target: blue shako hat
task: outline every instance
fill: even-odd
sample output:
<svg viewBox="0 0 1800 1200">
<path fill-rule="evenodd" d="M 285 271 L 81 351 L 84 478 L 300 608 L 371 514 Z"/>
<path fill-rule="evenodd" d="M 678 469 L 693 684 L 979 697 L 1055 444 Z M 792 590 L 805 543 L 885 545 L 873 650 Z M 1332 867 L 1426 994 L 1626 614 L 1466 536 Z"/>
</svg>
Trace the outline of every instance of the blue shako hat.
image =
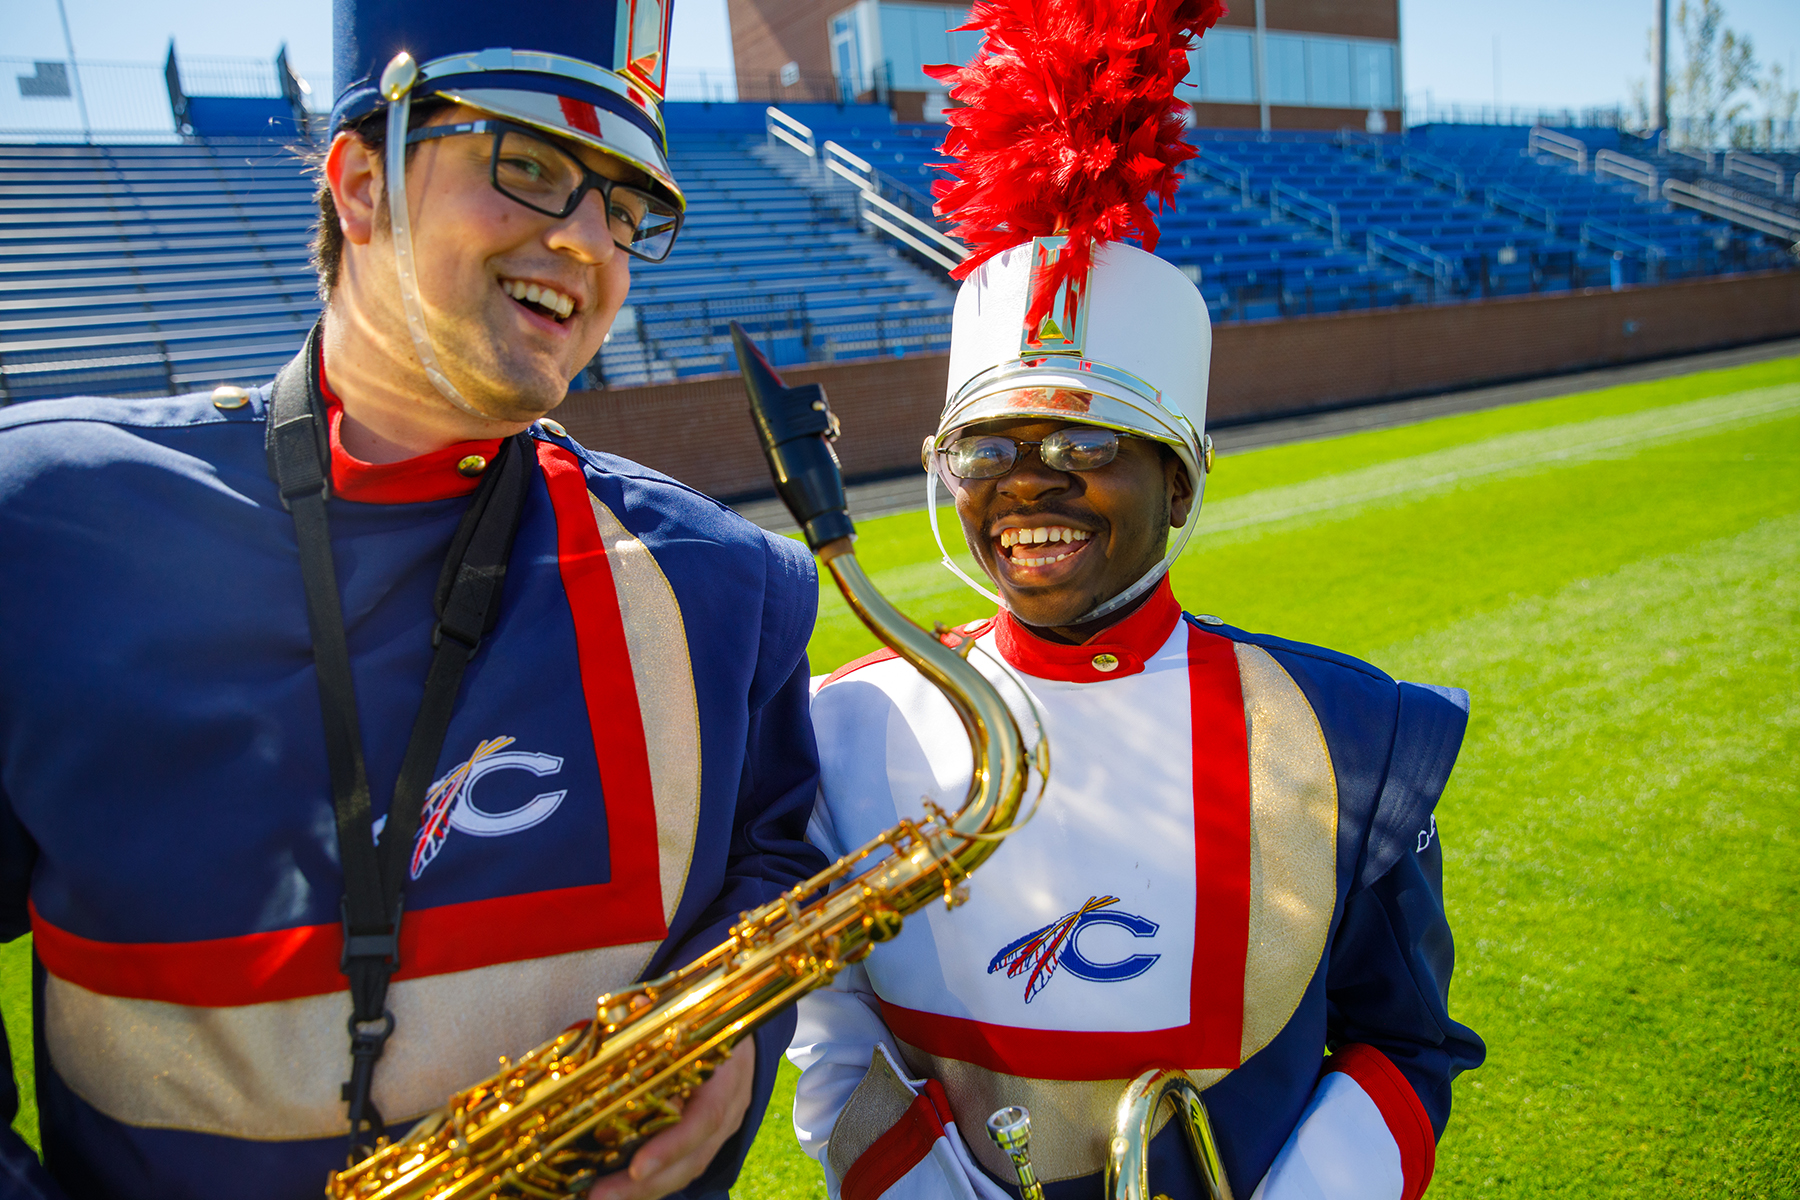
<svg viewBox="0 0 1800 1200">
<path fill-rule="evenodd" d="M 334 82 L 338 90 L 331 123 L 334 131 L 388 104 L 379 83 L 395 56 L 405 51 L 419 67 L 410 100 L 440 97 L 592 146 L 644 171 L 682 211 L 686 202 L 668 167 L 666 133 L 660 110 L 665 90 L 671 0 L 536 0 L 527 4 L 473 0 L 334 0 Z"/>
</svg>

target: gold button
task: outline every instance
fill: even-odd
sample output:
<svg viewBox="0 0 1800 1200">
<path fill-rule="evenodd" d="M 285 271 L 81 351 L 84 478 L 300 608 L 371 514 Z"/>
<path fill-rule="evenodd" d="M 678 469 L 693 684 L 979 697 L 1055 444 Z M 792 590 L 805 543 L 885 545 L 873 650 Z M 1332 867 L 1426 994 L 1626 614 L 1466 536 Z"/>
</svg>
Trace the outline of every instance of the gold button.
<svg viewBox="0 0 1800 1200">
<path fill-rule="evenodd" d="M 558 422 L 548 418 L 542 418 L 539 422 L 540 427 L 546 432 L 552 436 L 560 438 L 568 437 L 565 427 Z"/>
<path fill-rule="evenodd" d="M 245 388 L 229 385 L 216 387 L 212 395 L 211 400 L 214 407 L 221 410 L 237 410 L 249 404 L 249 394 Z"/>
<path fill-rule="evenodd" d="M 1203 453 L 1202 464 L 1204 472 L 1209 474 L 1213 471 L 1214 463 L 1214 447 L 1212 437 L 1208 434 L 1203 436 L 1202 449 Z"/>
<path fill-rule="evenodd" d="M 1101 653 L 1093 657 L 1092 666 L 1099 672 L 1111 672 L 1117 669 L 1119 662 L 1117 657 L 1109 653 Z"/>
<path fill-rule="evenodd" d="M 488 467 L 488 461 L 484 456 L 477 454 L 472 454 L 465 457 L 458 462 L 456 468 L 459 473 L 466 477 L 472 478 L 480 475 Z"/>
<path fill-rule="evenodd" d="M 1213 615 L 1207 614 L 1201 614 L 1197 618 L 1202 624 L 1213 626 L 1221 626 L 1225 623 L 1223 619 Z"/>
</svg>

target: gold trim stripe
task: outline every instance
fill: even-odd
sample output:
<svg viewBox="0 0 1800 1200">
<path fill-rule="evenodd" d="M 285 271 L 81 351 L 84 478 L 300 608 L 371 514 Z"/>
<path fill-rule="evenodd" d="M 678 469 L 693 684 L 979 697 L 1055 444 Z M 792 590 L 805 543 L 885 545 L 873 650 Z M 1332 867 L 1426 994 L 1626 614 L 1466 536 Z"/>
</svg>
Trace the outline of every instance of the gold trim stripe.
<svg viewBox="0 0 1800 1200">
<path fill-rule="evenodd" d="M 652 780 L 658 835 L 659 871 L 665 923 L 674 919 L 691 864 L 698 830 L 701 778 L 700 728 L 696 692 L 684 621 L 672 586 L 643 542 L 627 531 L 616 515 L 590 492 L 589 497 L 599 536 L 605 545 L 630 656 Z"/>
<path fill-rule="evenodd" d="M 1246 712 L 1251 777 L 1251 898 L 1240 1062 L 1266 1047 L 1293 1016 L 1323 956 L 1336 902 L 1336 850 L 1338 803 L 1334 773 L 1319 721 L 1295 682 L 1265 649 L 1239 642 L 1235 645 Z"/>
<path fill-rule="evenodd" d="M 351 1010 L 347 992 L 234 1008 L 205 1008 L 104 996 L 52 976 L 45 982 L 44 1029 L 52 1063 L 63 1082 L 100 1113 L 132 1126 L 185 1130 L 251 1140 L 294 1140 L 342 1135 L 348 1126 L 338 1091 L 349 1067 L 346 1025 Z M 442 1104 L 452 1093 L 494 1072 L 500 1055 L 520 1055 L 591 1013 L 592 998 L 637 979 L 658 943 L 636 943 L 394 983 L 388 997 L 397 1024 L 375 1076 L 374 1099 L 382 1114 L 399 1124 Z"/>
</svg>

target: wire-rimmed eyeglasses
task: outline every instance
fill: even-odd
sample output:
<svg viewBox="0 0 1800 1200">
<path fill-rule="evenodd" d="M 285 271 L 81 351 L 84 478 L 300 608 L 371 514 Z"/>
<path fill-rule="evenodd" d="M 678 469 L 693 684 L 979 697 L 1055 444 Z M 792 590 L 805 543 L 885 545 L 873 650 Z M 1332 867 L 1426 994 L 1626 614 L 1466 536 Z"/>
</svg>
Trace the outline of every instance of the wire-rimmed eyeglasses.
<svg viewBox="0 0 1800 1200">
<path fill-rule="evenodd" d="M 1110 464 L 1117 457 L 1121 436 L 1116 430 L 1093 426 L 1073 426 L 1055 431 L 1039 441 L 1025 441 L 998 434 L 962 436 L 939 451 L 949 472 L 958 479 L 977 480 L 1000 478 L 1013 470 L 1028 447 L 1036 447 L 1045 467 L 1058 472 L 1075 472 L 1095 470 Z"/>
</svg>

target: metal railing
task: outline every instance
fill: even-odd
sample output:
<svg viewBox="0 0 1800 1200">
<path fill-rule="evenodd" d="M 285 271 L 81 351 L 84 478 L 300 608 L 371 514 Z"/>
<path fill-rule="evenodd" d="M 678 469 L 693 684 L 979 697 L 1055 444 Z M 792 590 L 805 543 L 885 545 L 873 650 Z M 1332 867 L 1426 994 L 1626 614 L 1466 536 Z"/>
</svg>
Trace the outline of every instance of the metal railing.
<svg viewBox="0 0 1800 1200">
<path fill-rule="evenodd" d="M 1270 187 L 1269 198 L 1271 215 L 1279 217 L 1285 214 L 1297 217 L 1331 236 L 1333 250 L 1342 249 L 1343 241 L 1339 208 L 1335 205 L 1321 200 L 1301 190 L 1275 181 Z"/>
<path fill-rule="evenodd" d="M 1661 245 L 1617 226 L 1596 219 L 1582 222 L 1579 233 L 1580 246 L 1585 250 L 1594 244 L 1608 250 L 1629 254 L 1639 258 L 1653 267 L 1667 258 L 1667 253 Z"/>
<path fill-rule="evenodd" d="M 772 144 L 778 142 L 785 144 L 812 159 L 816 160 L 818 152 L 816 140 L 810 127 L 791 117 L 773 105 L 765 109 L 765 125 L 767 137 Z"/>
<path fill-rule="evenodd" d="M 1593 161 L 1595 176 L 1612 175 L 1647 189 L 1652 196 L 1656 194 L 1658 183 L 1658 173 L 1652 165 L 1639 159 L 1606 149 L 1601 149 L 1595 153 Z"/>
<path fill-rule="evenodd" d="M 1662 197 L 1670 202 L 1734 224 L 1789 241 L 1800 241 L 1800 219 L 1705 187 L 1671 179 L 1662 184 Z"/>
<path fill-rule="evenodd" d="M 1387 144 L 1380 136 L 1349 126 L 1341 126 L 1334 136 L 1335 142 L 1343 149 L 1349 152 L 1372 157 L 1379 163 L 1385 160 Z"/>
<path fill-rule="evenodd" d="M 1711 174 L 1715 169 L 1715 156 L 1709 151 L 1665 145 L 1664 151 L 1667 155 L 1691 159 L 1700 165 L 1700 169 Z"/>
<path fill-rule="evenodd" d="M 1242 204 L 1248 206 L 1253 203 L 1250 171 L 1224 156 L 1202 149 L 1189 162 L 1189 169 L 1197 174 L 1217 180 L 1238 188 Z"/>
<path fill-rule="evenodd" d="M 1386 228 L 1371 225 L 1367 231 L 1367 247 L 1371 264 L 1378 257 L 1387 259 L 1433 280 L 1438 288 L 1449 290 L 1460 270 L 1451 259 L 1423 244 Z"/>
<path fill-rule="evenodd" d="M 1400 161 L 1401 172 L 1409 176 L 1421 179 L 1452 191 L 1460 199 L 1468 197 L 1468 189 L 1462 172 L 1451 164 L 1423 153 L 1413 153 L 1402 157 Z"/>
<path fill-rule="evenodd" d="M 827 168 L 859 189 L 858 214 L 864 223 L 892 237 L 947 271 L 954 269 L 970 252 L 968 248 L 942 231 L 915 211 L 922 201 L 914 192 L 885 176 L 869 163 L 834 141 L 823 143 L 821 160 Z"/>
<path fill-rule="evenodd" d="M 855 215 L 864 225 L 899 242 L 907 251 L 945 271 L 953 270 L 970 252 L 967 247 L 943 231 L 931 219 L 931 201 L 904 184 L 882 173 L 866 160 L 831 139 L 820 144 L 813 129 L 771 105 L 764 114 L 769 143 L 784 145 L 806 156 L 813 173 L 828 173 L 856 188 Z"/>
<path fill-rule="evenodd" d="M 1527 149 L 1530 154 L 1548 154 L 1574 162 L 1577 171 L 1586 172 L 1588 164 L 1588 148 L 1584 142 L 1539 125 L 1532 127 L 1528 135 Z"/>
<path fill-rule="evenodd" d="M 1778 194 L 1783 190 L 1786 178 L 1784 169 L 1778 164 L 1756 156 L 1737 151 L 1725 153 L 1721 167 L 1721 174 L 1727 176 L 1736 173 L 1771 185 Z"/>
<path fill-rule="evenodd" d="M 1532 194 L 1505 184 L 1494 184 L 1485 188 L 1483 194 L 1488 209 L 1509 211 L 1526 218 L 1534 218 L 1542 222 L 1548 231 L 1555 233 L 1558 227 L 1556 212 L 1553 208 Z"/>
</svg>

